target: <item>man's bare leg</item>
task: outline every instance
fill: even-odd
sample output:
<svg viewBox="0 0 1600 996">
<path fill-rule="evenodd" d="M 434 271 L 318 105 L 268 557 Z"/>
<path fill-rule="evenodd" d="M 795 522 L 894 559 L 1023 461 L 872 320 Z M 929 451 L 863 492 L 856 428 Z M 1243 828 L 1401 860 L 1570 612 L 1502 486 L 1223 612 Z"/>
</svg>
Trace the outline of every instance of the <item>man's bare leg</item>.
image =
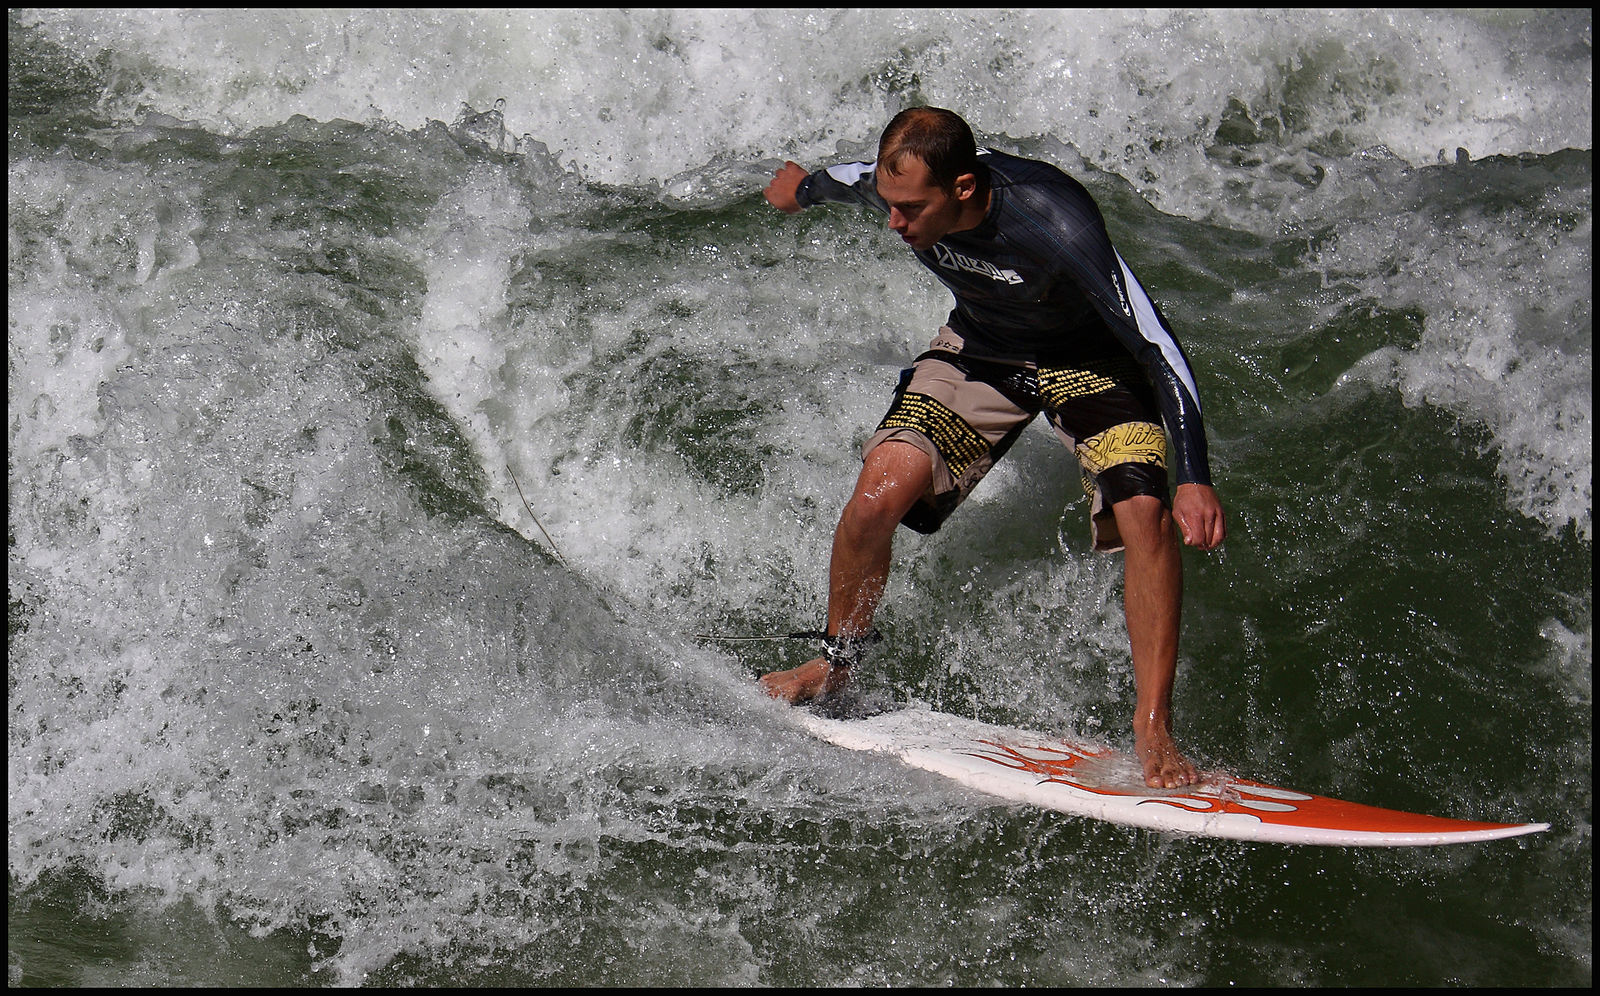
<svg viewBox="0 0 1600 996">
<path fill-rule="evenodd" d="M 932 486 L 931 457 L 912 444 L 890 440 L 873 448 L 866 458 L 854 492 L 836 530 L 831 556 L 827 633 L 851 638 L 866 634 L 883 593 L 890 568 L 893 535 L 903 516 Z M 792 669 L 764 675 L 758 682 L 769 695 L 796 704 L 839 690 L 848 682 L 848 668 L 833 667 L 821 656 Z"/>
<path fill-rule="evenodd" d="M 1159 498 L 1137 496 L 1112 506 L 1125 548 L 1124 607 L 1136 680 L 1136 704 L 1133 723 L 1136 753 L 1142 765 L 1147 784 L 1153 787 L 1174 787 L 1199 782 L 1199 776 L 1191 762 L 1179 751 L 1172 735 L 1171 698 L 1175 678 L 1182 592 L 1182 567 L 1180 550 L 1171 515 Z"/>
</svg>

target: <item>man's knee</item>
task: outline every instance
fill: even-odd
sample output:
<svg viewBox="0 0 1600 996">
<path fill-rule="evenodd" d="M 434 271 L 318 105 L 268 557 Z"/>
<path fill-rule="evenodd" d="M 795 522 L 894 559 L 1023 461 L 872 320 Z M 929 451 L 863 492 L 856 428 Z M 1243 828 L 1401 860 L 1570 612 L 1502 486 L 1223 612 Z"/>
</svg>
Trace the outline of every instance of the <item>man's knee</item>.
<svg viewBox="0 0 1600 996">
<path fill-rule="evenodd" d="M 840 527 L 856 537 L 892 533 L 906 513 L 931 487 L 932 469 L 931 458 L 915 445 L 891 440 L 877 446 L 869 453 L 855 490 L 842 515 Z"/>
<path fill-rule="evenodd" d="M 892 507 L 877 497 L 858 493 L 847 503 L 840 520 L 839 530 L 843 535 L 858 542 L 890 533 L 898 526 L 900 516 L 894 515 Z"/>
<path fill-rule="evenodd" d="M 1113 504 L 1112 509 L 1124 545 L 1169 543 L 1176 541 L 1176 533 L 1170 509 L 1160 498 L 1149 495 L 1135 495 Z"/>
</svg>

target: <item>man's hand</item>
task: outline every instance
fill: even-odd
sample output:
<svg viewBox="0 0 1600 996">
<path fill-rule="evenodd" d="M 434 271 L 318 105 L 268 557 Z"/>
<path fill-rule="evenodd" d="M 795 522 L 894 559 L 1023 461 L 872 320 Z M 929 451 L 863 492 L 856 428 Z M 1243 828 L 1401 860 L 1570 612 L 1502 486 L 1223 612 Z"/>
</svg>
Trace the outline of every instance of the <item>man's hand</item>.
<svg viewBox="0 0 1600 996">
<path fill-rule="evenodd" d="M 809 172 L 794 162 L 788 161 L 776 173 L 764 192 L 766 200 L 781 211 L 792 214 L 803 210 L 796 198 L 796 191 L 801 182 L 809 176 Z"/>
<path fill-rule="evenodd" d="M 1177 486 L 1173 504 L 1173 516 L 1179 527 L 1185 543 L 1202 550 L 1212 550 L 1224 541 L 1226 534 L 1225 516 L 1215 491 L 1210 486 L 1192 483 Z"/>
</svg>

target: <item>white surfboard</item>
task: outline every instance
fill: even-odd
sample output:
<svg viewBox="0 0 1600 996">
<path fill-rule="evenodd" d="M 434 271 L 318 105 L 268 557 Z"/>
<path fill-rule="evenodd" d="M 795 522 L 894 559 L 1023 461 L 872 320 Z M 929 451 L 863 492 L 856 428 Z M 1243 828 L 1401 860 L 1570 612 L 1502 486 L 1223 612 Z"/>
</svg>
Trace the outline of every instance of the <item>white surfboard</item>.
<svg viewBox="0 0 1600 996">
<path fill-rule="evenodd" d="M 1349 846 L 1409 846 L 1477 842 L 1548 830 L 1546 823 L 1488 823 L 1390 810 L 1313 795 L 1210 772 L 1202 784 L 1178 789 L 1147 788 L 1139 764 L 1132 756 L 1102 745 L 977 722 L 918 707 L 902 709 L 858 719 L 831 719 L 803 709 L 795 711 L 807 729 L 821 739 L 848 749 L 888 753 L 912 766 L 940 774 L 997 797 L 1126 825 L 1176 833 L 1265 842 Z"/>
</svg>

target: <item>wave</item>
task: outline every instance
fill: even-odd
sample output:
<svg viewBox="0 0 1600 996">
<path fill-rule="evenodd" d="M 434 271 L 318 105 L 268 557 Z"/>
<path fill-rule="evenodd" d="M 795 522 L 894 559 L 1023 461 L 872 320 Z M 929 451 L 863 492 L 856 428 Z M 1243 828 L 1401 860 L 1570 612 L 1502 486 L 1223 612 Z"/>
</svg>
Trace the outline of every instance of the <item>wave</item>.
<svg viewBox="0 0 1600 996">
<path fill-rule="evenodd" d="M 51 10 L 22 15 L 100 76 L 102 109 L 125 119 L 151 109 L 231 134 L 304 115 L 319 120 L 389 121 L 409 129 L 450 116 L 463 103 L 485 110 L 503 99 L 505 129 L 540 142 L 588 180 L 613 184 L 657 183 L 724 158 L 821 160 L 870 140 L 893 110 L 917 101 L 961 110 L 988 136 L 1058 139 L 1099 167 L 1127 177 L 1167 210 L 1199 216 L 1239 170 L 1255 170 L 1255 182 L 1305 180 L 1319 158 L 1379 147 L 1415 166 L 1455 158 L 1459 148 L 1477 158 L 1592 148 L 1591 17 L 1587 12 L 1333 11 L 697 11 L 335 11 L 259 10 Z"/>
<path fill-rule="evenodd" d="M 1499 983 L 1534 960 L 1563 984 L 1588 974 L 1588 826 L 1568 823 L 1525 848 L 1369 862 L 1168 842 L 997 807 L 800 737 L 749 678 L 807 648 L 781 641 L 709 645 L 694 634 L 765 635 L 812 627 L 822 616 L 826 549 L 862 436 L 950 303 L 872 222 L 842 210 L 777 220 L 758 198 L 769 161 L 863 152 L 892 107 L 918 99 L 963 107 L 997 144 L 1057 160 L 1083 177 L 1195 359 L 1235 533 L 1222 556 L 1192 560 L 1182 689 L 1185 738 L 1201 753 L 1281 781 L 1390 804 L 1542 818 L 1585 809 L 1592 752 L 1591 199 L 1586 12 L 368 12 L 13 11 L 9 330 L 9 865 L 21 921 L 52 939 L 117 910 L 146 938 L 191 907 L 216 945 L 158 965 L 143 940 L 130 969 L 168 982 L 206 973 L 213 950 L 244 951 L 245 977 L 281 960 L 299 983 L 712 982 L 1240 982 L 1342 983 L 1367 977 Z M 882 622 L 893 639 L 862 680 L 869 693 L 992 718 L 1120 736 L 1131 689 L 1115 559 L 1087 557 L 1076 477 L 1051 440 L 1027 435 L 942 536 L 903 544 Z M 13 978 L 35 979 L 49 946 L 14 928 Z M 1320 892 L 1299 917 L 1274 917 L 1286 880 Z M 1419 924 L 1402 944 L 1370 926 L 1374 907 Z M 1438 909 L 1386 894 L 1423 879 Z M 1482 963 L 1455 958 L 1470 918 Z M 1525 929 L 1491 929 L 1514 903 Z M 858 926 L 889 921 L 900 945 Z"/>
</svg>

